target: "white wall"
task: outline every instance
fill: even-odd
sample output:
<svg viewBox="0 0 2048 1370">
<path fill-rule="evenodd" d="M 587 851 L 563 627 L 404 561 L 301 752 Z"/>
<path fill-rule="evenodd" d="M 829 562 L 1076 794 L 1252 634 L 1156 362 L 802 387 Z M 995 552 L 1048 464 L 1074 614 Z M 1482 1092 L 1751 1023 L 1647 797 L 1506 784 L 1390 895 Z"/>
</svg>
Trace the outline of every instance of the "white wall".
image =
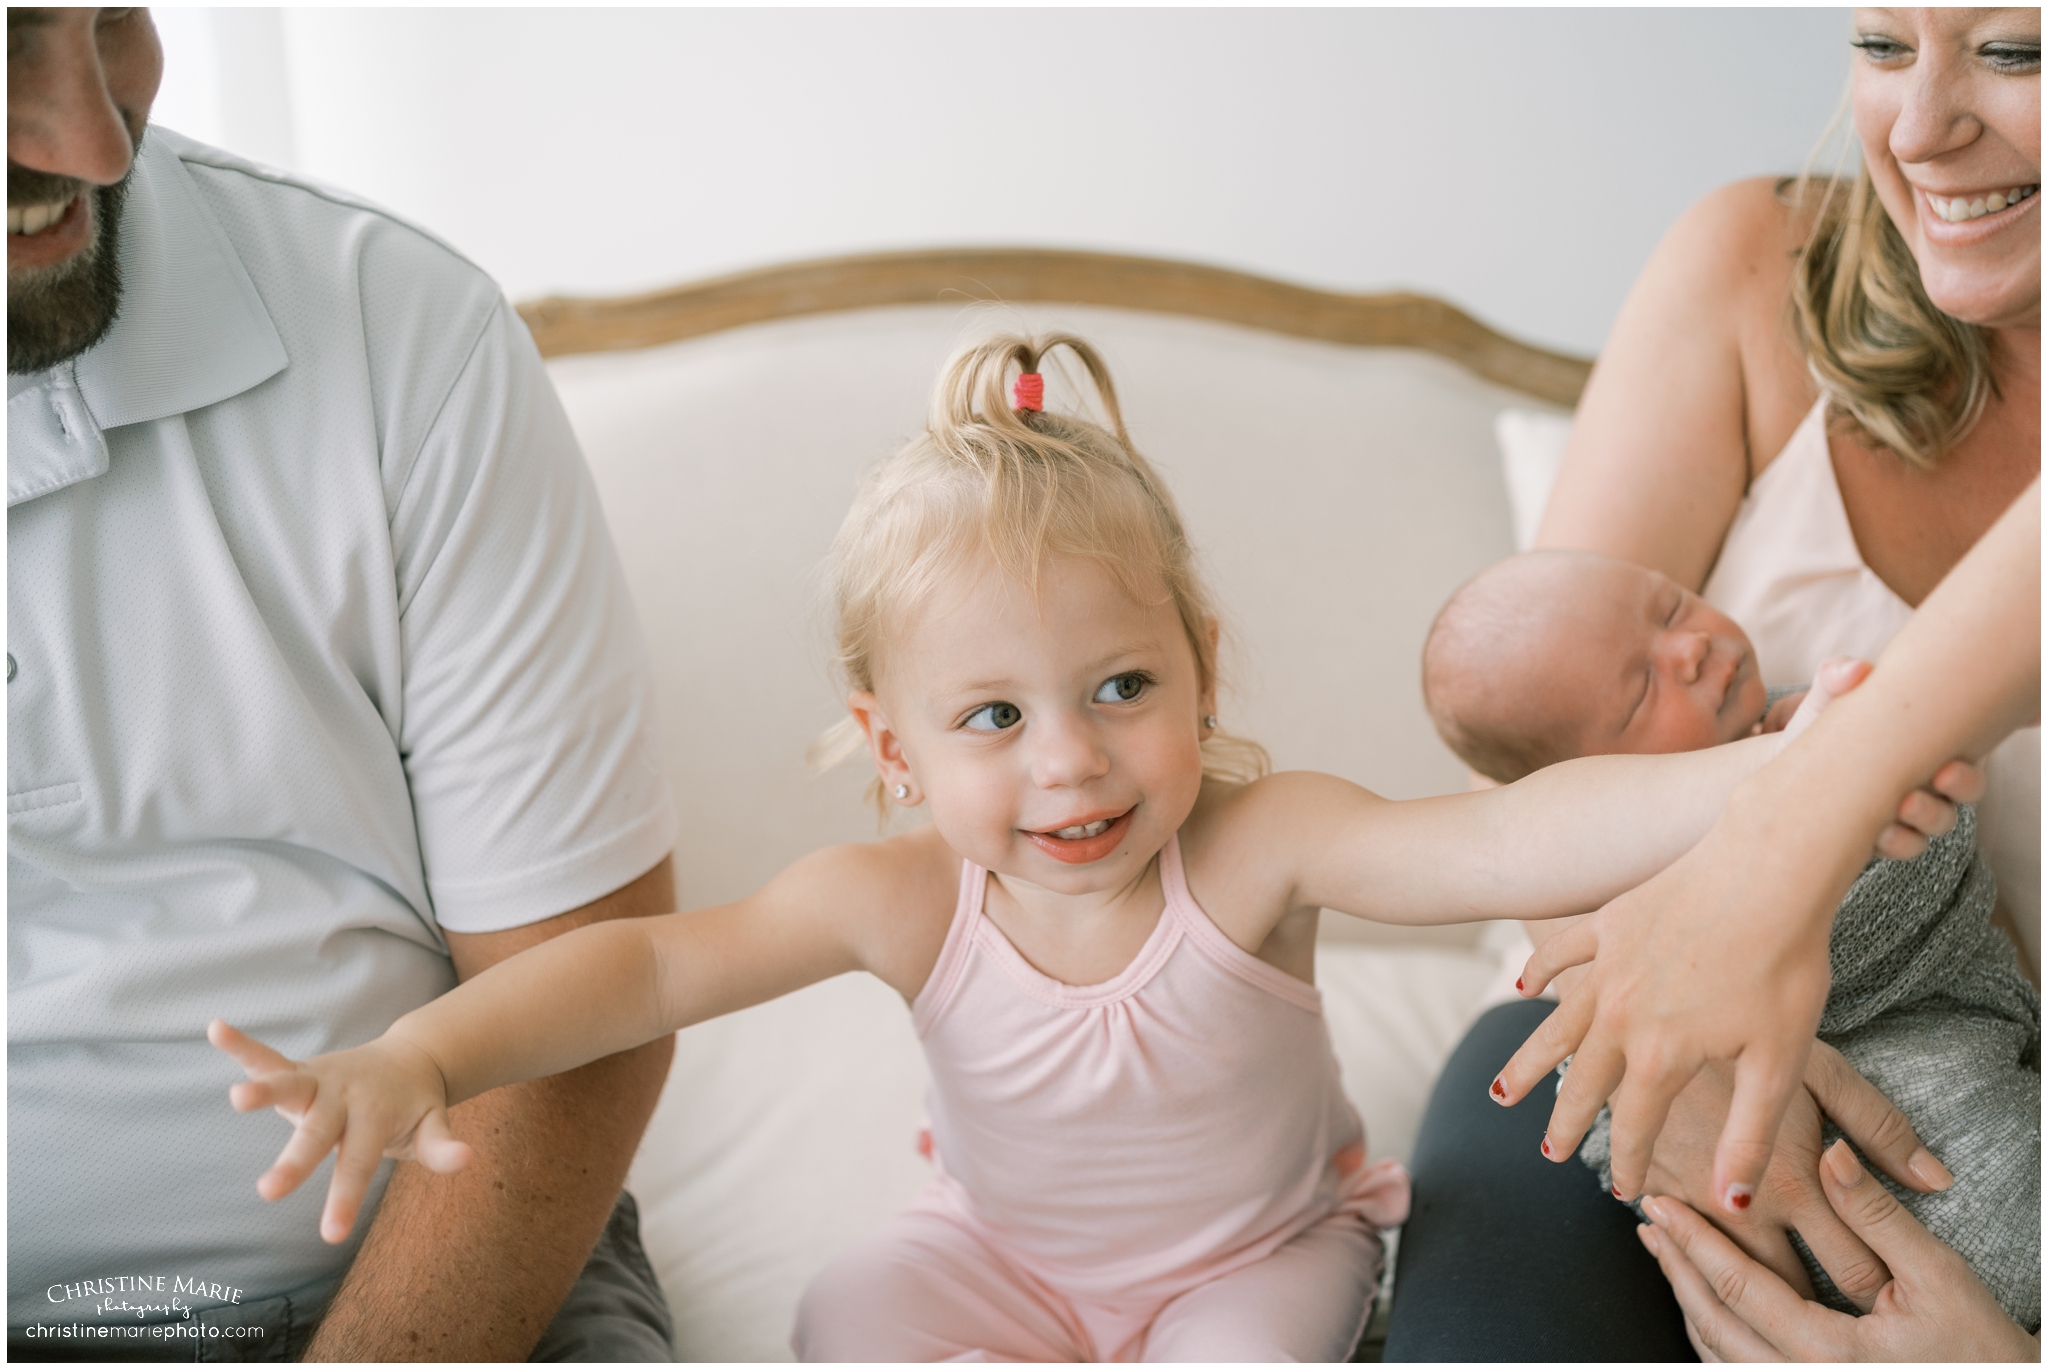
<svg viewBox="0 0 2048 1370">
<path fill-rule="evenodd" d="M 1009 243 L 1117 250 L 1198 259 L 1340 289 L 1421 288 L 1453 299 L 1500 328 L 1556 346 L 1596 351 L 1633 276 L 1675 214 L 1717 183 L 1801 167 L 1835 112 L 1848 70 L 1848 10 L 827 10 L 292 9 L 160 11 L 169 56 L 162 122 L 358 190 L 439 232 L 499 277 L 511 295 L 616 293 L 805 256 L 924 245 Z"/>
</svg>

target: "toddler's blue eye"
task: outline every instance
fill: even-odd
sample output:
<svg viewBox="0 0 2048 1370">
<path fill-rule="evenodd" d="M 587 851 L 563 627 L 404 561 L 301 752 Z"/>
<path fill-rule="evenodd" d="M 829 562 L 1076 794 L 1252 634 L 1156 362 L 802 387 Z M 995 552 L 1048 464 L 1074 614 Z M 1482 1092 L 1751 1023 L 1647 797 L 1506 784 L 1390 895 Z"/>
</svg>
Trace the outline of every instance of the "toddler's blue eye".
<svg viewBox="0 0 2048 1370">
<path fill-rule="evenodd" d="M 1149 682 L 1148 677 L 1141 673 L 1128 673 L 1106 680 L 1095 694 L 1093 701 L 1103 703 L 1128 702 L 1137 698 Z"/>
<path fill-rule="evenodd" d="M 1001 731 L 1015 726 L 1022 718 L 1021 710 L 1008 702 L 997 702 L 983 706 L 970 714 L 964 722 L 964 726 L 972 730 L 985 731 Z"/>
</svg>

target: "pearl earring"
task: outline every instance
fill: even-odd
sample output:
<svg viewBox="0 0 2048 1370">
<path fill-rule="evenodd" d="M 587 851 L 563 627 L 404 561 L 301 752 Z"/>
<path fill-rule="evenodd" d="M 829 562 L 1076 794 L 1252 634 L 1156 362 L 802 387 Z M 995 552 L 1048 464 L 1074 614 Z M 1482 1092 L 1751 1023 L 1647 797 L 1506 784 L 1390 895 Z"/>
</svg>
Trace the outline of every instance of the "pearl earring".
<svg viewBox="0 0 2048 1370">
<path fill-rule="evenodd" d="M 910 788 L 907 784 L 899 783 L 894 787 L 893 792 L 895 798 L 899 801 L 903 801 L 907 800 L 910 794 Z"/>
<path fill-rule="evenodd" d="M 1202 723 L 1205 728 L 1212 730 L 1216 730 L 1219 726 L 1219 722 L 1216 715 L 1211 714 L 1203 716 Z"/>
</svg>

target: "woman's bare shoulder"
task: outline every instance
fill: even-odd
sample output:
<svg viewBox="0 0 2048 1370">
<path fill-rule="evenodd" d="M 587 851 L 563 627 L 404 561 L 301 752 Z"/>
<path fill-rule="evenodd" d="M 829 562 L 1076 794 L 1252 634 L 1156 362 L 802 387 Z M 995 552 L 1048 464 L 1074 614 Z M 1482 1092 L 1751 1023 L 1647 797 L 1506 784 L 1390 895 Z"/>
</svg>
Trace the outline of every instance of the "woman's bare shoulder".
<svg viewBox="0 0 2048 1370">
<path fill-rule="evenodd" d="M 1579 405 L 1567 454 L 1537 537 L 1537 546 L 1585 548 L 1651 566 L 1692 588 L 1703 585 L 1749 483 L 1782 446 L 1812 399 L 1790 308 L 1791 276 L 1811 218 L 1780 179 L 1758 178 L 1727 185 L 1696 202 L 1667 232 L 1624 303 Z"/>
<path fill-rule="evenodd" d="M 1720 303 L 1767 307 L 1775 316 L 1781 314 L 1796 259 L 1812 228 L 1813 213 L 1799 201 L 1789 178 L 1759 176 L 1720 187 L 1693 204 L 1671 228 L 1650 267 L 1681 278 L 1698 294 Z"/>
</svg>

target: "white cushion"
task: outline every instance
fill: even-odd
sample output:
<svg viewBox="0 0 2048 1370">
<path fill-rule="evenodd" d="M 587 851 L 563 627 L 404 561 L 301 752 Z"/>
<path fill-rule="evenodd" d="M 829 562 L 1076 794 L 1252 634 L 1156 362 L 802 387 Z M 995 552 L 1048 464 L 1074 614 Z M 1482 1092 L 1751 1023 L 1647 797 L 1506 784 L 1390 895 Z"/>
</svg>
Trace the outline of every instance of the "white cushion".
<svg viewBox="0 0 2048 1370">
<path fill-rule="evenodd" d="M 1495 430 L 1500 449 L 1504 482 L 1510 505 L 1516 552 L 1532 548 L 1548 499 L 1560 470 L 1571 431 L 1570 417 L 1549 411 L 1506 409 L 1495 418 Z"/>
</svg>

